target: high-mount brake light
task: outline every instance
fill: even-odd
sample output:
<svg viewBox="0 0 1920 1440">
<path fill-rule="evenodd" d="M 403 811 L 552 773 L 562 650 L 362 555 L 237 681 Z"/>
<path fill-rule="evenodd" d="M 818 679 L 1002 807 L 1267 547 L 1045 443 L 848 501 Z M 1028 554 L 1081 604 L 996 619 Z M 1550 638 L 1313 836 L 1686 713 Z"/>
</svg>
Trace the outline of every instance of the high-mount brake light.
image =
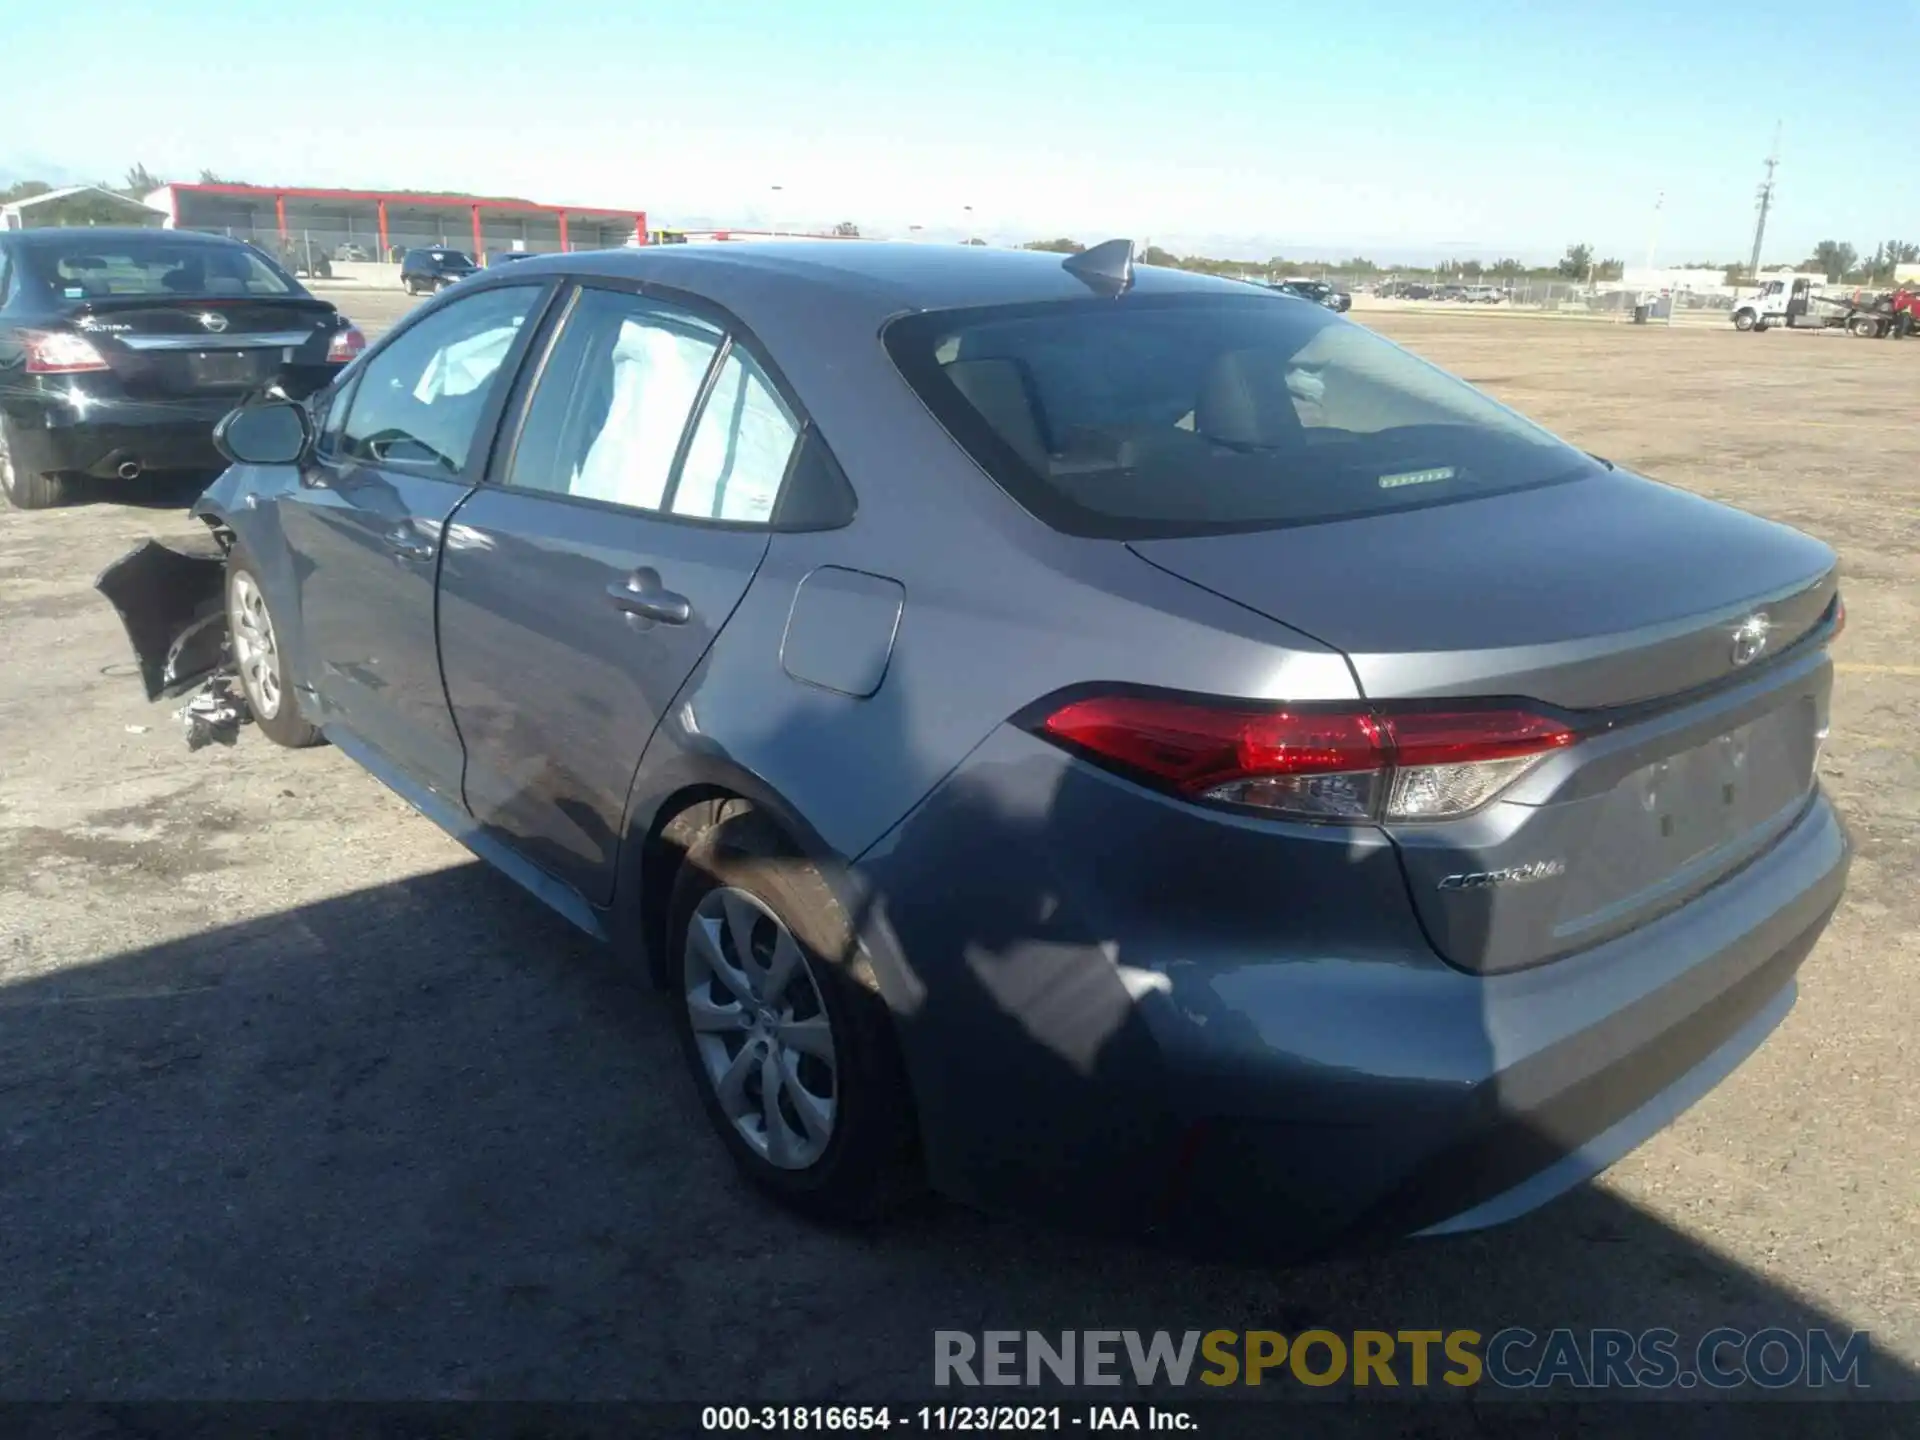
<svg viewBox="0 0 1920 1440">
<path fill-rule="evenodd" d="M 1478 810 L 1555 751 L 1575 742 L 1576 732 L 1558 720 L 1510 705 L 1440 710 L 1305 707 L 1255 710 L 1240 705 L 1117 692 L 1073 700 L 1052 711 L 1039 723 L 1040 734 L 1104 766 L 1193 801 L 1244 806 L 1309 820 L 1354 822 L 1449 819 Z"/>
</svg>

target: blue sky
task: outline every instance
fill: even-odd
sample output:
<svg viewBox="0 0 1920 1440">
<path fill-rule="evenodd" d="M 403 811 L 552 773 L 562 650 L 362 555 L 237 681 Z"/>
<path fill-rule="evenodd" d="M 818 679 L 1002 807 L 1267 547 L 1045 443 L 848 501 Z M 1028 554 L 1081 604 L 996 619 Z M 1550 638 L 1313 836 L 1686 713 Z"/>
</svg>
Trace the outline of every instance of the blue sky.
<svg viewBox="0 0 1920 1440">
<path fill-rule="evenodd" d="M 1000 238 L 1129 236 L 1216 254 L 1422 259 L 1463 254 L 1551 259 L 1575 239 L 1639 265 L 1656 234 L 1660 262 L 1746 254 L 1760 169 L 1778 119 L 1785 129 L 1769 260 L 1801 259 L 1817 239 L 1920 239 L 1920 1 L 1806 3 L 1356 4 L 1298 9 L 1237 0 L 980 0 L 951 6 L 893 0 L 616 4 L 608 0 L 327 0 L 309 6 L 219 0 L 15 6 L 0 30 L 9 64 L 0 175 L 118 176 L 135 160 L 172 179 L 203 168 L 258 182 L 514 193 L 543 201 L 645 208 L 658 224 L 858 221 L 869 231 L 984 232 Z"/>
</svg>

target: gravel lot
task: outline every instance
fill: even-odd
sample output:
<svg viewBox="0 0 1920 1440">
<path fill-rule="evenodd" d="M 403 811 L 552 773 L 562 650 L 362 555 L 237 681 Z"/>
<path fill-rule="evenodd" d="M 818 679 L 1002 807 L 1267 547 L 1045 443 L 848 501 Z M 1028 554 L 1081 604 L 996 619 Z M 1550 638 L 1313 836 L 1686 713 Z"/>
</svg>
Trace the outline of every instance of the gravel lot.
<svg viewBox="0 0 1920 1440">
<path fill-rule="evenodd" d="M 114 616 L 89 587 L 98 570 L 143 535 L 185 533 L 189 488 L 0 519 L 0 1397 L 384 1397 L 901 1398 L 928 1390 L 934 1329 L 1627 1326 L 1838 1326 L 1876 1332 L 1876 1389 L 1920 1393 L 1920 1116 L 1911 1037 L 1920 994 L 1920 431 L 1911 422 L 1920 344 L 1404 313 L 1368 319 L 1597 453 L 1820 534 L 1844 556 L 1848 606 L 1828 777 L 1859 843 L 1849 899 L 1804 971 L 1798 1009 L 1727 1085 L 1595 1186 L 1493 1234 L 1286 1273 L 1194 1263 L 932 1206 L 876 1234 L 825 1233 L 768 1208 L 734 1182 L 675 1052 L 665 1007 L 615 961 L 487 871 L 335 751 L 281 752 L 249 730 L 235 748 L 188 753 L 169 708 L 143 702 Z M 405 309 L 404 297 L 335 290 L 332 297 L 374 333 Z"/>
</svg>

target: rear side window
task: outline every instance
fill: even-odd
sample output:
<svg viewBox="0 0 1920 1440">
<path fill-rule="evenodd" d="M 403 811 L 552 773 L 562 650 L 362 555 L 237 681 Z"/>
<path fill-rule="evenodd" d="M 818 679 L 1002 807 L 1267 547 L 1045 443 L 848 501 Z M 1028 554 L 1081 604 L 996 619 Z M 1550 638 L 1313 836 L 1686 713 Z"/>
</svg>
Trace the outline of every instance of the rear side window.
<svg viewBox="0 0 1920 1440">
<path fill-rule="evenodd" d="M 69 302 L 126 296 L 177 297 L 274 296 L 298 293 L 298 285 L 252 250 L 244 246 L 185 242 L 169 239 L 164 231 L 140 238 L 90 242 L 85 230 L 76 229 L 71 239 L 37 240 L 31 253 L 34 271 L 57 298 Z"/>
<path fill-rule="evenodd" d="M 696 425 L 670 505 L 672 514 L 729 521 L 767 523 L 770 519 L 800 431 L 797 421 L 754 361 L 742 348 L 730 348 Z"/>
<path fill-rule="evenodd" d="M 897 367 L 957 442 L 1023 507 L 1063 532 L 1097 537 L 1144 538 L 1270 528 L 1419 507 L 1561 481 L 1596 472 L 1595 462 L 1489 398 L 1319 304 L 1286 295 L 1143 296 L 918 314 L 891 323 L 884 340 Z"/>
</svg>

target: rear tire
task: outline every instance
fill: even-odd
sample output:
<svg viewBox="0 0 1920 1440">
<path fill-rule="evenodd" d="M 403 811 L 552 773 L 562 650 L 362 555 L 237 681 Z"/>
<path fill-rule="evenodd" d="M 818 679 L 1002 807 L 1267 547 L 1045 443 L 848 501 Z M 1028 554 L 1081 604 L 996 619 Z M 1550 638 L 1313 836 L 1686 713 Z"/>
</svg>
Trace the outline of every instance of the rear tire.
<svg viewBox="0 0 1920 1440">
<path fill-rule="evenodd" d="M 255 722 L 268 739 L 286 748 L 306 748 L 322 742 L 322 733 L 302 716 L 286 667 L 285 652 L 279 642 L 280 631 L 266 601 L 266 591 L 255 562 L 237 543 L 229 554 L 226 575 L 226 606 L 235 666 Z"/>
<path fill-rule="evenodd" d="M 1854 336 L 1861 338 L 1878 338 L 1883 333 L 1880 320 L 1867 316 L 1857 316 L 1850 321 L 1850 328 Z"/>
<path fill-rule="evenodd" d="M 12 421 L 0 415 L 0 491 L 12 507 L 22 510 L 36 510 L 57 507 L 74 498 L 74 486 L 68 477 L 55 473 L 32 472 L 19 469 L 12 457 L 19 452 L 14 443 L 15 427 Z"/>
<path fill-rule="evenodd" d="M 667 966 L 676 1027 L 708 1117 L 745 1178 L 774 1199 L 817 1220 L 840 1223 L 876 1220 L 923 1189 L 910 1097 L 888 1009 L 875 989 L 865 955 L 851 937 L 846 912 L 816 865 L 778 851 L 755 816 L 748 812 L 715 825 L 695 842 L 677 876 L 669 909 Z"/>
</svg>

